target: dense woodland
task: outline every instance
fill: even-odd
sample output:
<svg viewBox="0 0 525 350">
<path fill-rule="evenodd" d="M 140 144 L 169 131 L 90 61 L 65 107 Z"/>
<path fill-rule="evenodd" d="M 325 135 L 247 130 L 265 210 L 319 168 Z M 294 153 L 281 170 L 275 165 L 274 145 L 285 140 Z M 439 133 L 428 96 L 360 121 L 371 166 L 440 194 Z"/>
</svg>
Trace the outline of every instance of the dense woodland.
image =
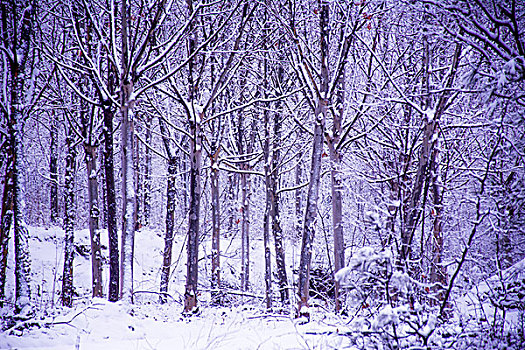
<svg viewBox="0 0 525 350">
<path fill-rule="evenodd" d="M 402 347 L 395 327 L 404 322 L 414 328 L 415 342 L 425 347 L 435 328 L 454 319 L 456 297 L 493 275 L 501 276 L 525 256 L 525 4 L 518 0 L 201 0 L 0 0 L 1 98 L 0 142 L 1 148 L 0 302 L 6 319 L 27 320 L 37 313 L 30 267 L 29 226 L 62 228 L 65 233 L 59 290 L 61 305 L 73 308 L 75 296 L 75 230 L 89 228 L 92 295 L 131 306 L 135 301 L 133 281 L 134 249 L 145 227 L 161 232 L 165 243 L 156 302 L 169 303 L 174 240 L 185 242 L 187 272 L 181 312 L 189 318 L 210 307 L 229 305 L 240 295 L 262 290 L 265 310 L 278 310 L 308 322 L 321 297 L 326 312 L 373 318 L 388 308 L 408 307 L 401 321 L 380 323 L 379 327 L 392 330 L 380 339 L 393 348 Z M 497 339 L 523 339 L 525 277 L 522 271 L 511 283 L 503 282 L 491 298 L 496 311 L 491 322 L 481 322 L 477 330 Z M 235 278 L 223 279 L 221 248 L 233 238 L 241 240 Z M 251 275 L 251 246 L 264 245 L 265 279 L 256 281 Z M 300 264 L 293 270 L 285 261 L 290 244 L 300 248 Z M 505 328 L 505 314 L 520 309 L 521 328 Z M 15 273 L 14 291 L 8 290 L 7 275 Z M 8 256 L 15 256 L 15 269 L 8 269 Z M 108 235 L 108 246 L 101 245 L 101 235 Z M 204 304 L 199 299 L 203 293 L 212 295 Z"/>
</svg>

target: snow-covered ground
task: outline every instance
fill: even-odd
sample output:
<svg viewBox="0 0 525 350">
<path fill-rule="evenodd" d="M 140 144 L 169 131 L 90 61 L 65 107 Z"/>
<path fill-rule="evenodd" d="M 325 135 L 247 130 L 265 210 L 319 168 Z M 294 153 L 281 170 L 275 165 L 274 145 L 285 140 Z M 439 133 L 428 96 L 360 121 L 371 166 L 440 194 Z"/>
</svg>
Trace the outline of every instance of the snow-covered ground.
<svg viewBox="0 0 525 350">
<path fill-rule="evenodd" d="M 315 313 L 312 322 L 302 326 L 287 313 L 265 313 L 260 298 L 236 296 L 235 302 L 229 307 L 212 307 L 207 305 L 208 293 L 201 293 L 201 314 L 188 318 L 182 316 L 182 296 L 185 279 L 185 261 L 184 236 L 176 236 L 173 252 L 173 263 L 170 292 L 173 297 L 167 304 L 162 305 L 157 302 L 158 295 L 154 294 L 159 289 L 163 244 L 161 233 L 151 230 L 141 230 L 136 237 L 134 277 L 136 304 L 131 307 L 101 299 L 90 299 L 90 264 L 89 255 L 75 257 L 74 283 L 78 296 L 75 307 L 71 309 L 61 308 L 59 296 L 63 256 L 63 231 L 58 228 L 31 228 L 32 288 L 35 304 L 38 310 L 37 316 L 26 329 L 20 327 L 0 333 L 0 349 L 222 349 L 282 349 L 333 348 L 350 347 L 348 338 L 340 334 L 345 324 L 331 313 Z M 223 238 L 222 246 L 223 252 L 222 260 L 223 280 L 233 287 L 238 281 L 238 257 L 239 243 L 236 238 Z M 262 241 L 253 240 L 251 279 L 256 297 L 262 295 L 264 266 Z M 86 230 L 76 231 L 75 241 L 77 246 L 88 248 L 90 233 Z M 293 267 L 298 258 L 297 247 L 288 247 L 288 266 Z M 8 298 L 12 298 L 13 286 L 12 270 L 13 262 L 11 258 L 8 274 L 9 285 Z M 209 266 L 201 265 L 201 282 L 204 290 L 208 283 L 205 279 Z M 202 246 L 201 257 L 210 251 L 206 240 Z M 102 231 L 102 244 L 107 247 L 106 231 Z"/>
<path fill-rule="evenodd" d="M 222 236 L 221 247 L 222 280 L 227 292 L 225 307 L 214 307 L 209 304 L 209 257 L 211 245 L 207 239 L 201 242 L 199 288 L 200 314 L 190 317 L 182 316 L 186 261 L 184 235 L 175 236 L 173 251 L 173 261 L 169 292 L 171 296 L 166 304 L 158 303 L 163 241 L 162 233 L 144 228 L 136 234 L 134 274 L 135 303 L 130 306 L 91 297 L 91 274 L 88 230 L 77 230 L 75 238 L 78 253 L 75 258 L 74 283 L 77 295 L 73 309 L 60 306 L 60 295 L 63 258 L 63 231 L 58 228 L 42 228 L 32 227 L 31 231 L 32 277 L 33 302 L 37 311 L 35 317 L 27 321 L 20 321 L 0 334 L 0 349 L 273 349 L 389 349 L 394 342 L 398 348 L 426 347 L 432 349 L 450 348 L 459 349 L 483 348 L 491 349 L 503 339 L 508 349 L 523 349 L 525 342 L 519 330 L 525 323 L 522 292 L 524 281 L 525 260 L 502 272 L 501 277 L 489 279 L 461 295 L 457 293 L 453 302 L 457 312 L 444 323 L 437 318 L 436 306 L 400 303 L 394 307 L 379 300 L 359 299 L 356 305 L 351 305 L 352 297 L 347 299 L 350 304 L 348 316 L 337 316 L 329 310 L 330 306 L 317 302 L 311 310 L 311 321 L 303 325 L 294 318 L 292 307 L 279 308 L 277 301 L 273 312 L 266 312 L 264 305 L 264 258 L 262 241 L 255 239 L 251 240 L 251 291 L 243 296 L 239 295 L 240 241 L 234 236 Z M 366 277 L 372 272 L 373 261 L 393 260 L 391 255 L 365 246 L 350 257 L 348 267 L 339 279 L 343 286 L 347 279 Z M 286 241 L 288 277 L 291 283 L 299 260 L 299 248 Z M 400 292 L 411 284 L 409 277 L 395 272 L 390 279 L 390 284 Z M 8 273 L 7 301 L 13 300 L 13 259 L 11 255 Z M 494 294 L 502 280 L 517 292 Z M 495 313 L 494 303 L 510 306 L 503 316 Z M 9 305 L 0 311 L 0 316 L 8 316 L 12 309 Z M 107 246 L 106 232 L 102 231 L 102 245 Z M 105 290 L 107 290 L 107 264 L 105 268 Z M 501 322 L 501 326 L 495 327 L 495 321 Z M 107 248 L 104 252 L 107 263 Z"/>
</svg>

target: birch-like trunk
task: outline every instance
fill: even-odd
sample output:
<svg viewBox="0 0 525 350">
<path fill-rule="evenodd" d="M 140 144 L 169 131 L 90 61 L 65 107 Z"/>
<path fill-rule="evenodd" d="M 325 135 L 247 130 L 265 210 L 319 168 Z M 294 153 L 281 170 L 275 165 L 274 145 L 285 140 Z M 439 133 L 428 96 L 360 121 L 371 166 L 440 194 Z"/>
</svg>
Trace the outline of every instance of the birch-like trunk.
<svg viewBox="0 0 525 350">
<path fill-rule="evenodd" d="M 99 225 L 99 216 L 100 212 L 98 206 L 98 189 L 96 159 L 96 147 L 89 144 L 91 136 L 84 145 L 86 167 L 88 178 L 88 190 L 89 212 L 89 225 L 91 249 L 92 275 L 92 297 L 103 297 L 102 264 L 102 258 Z"/>
<path fill-rule="evenodd" d="M 131 78 L 130 65 L 128 46 L 128 32 L 131 20 L 127 0 L 123 0 L 121 10 L 122 21 L 121 36 L 122 48 L 121 65 L 122 73 L 120 83 L 120 91 L 121 137 L 121 144 L 122 190 L 122 218 L 121 261 L 121 282 L 120 286 L 121 290 L 121 297 L 125 303 L 132 303 L 133 291 L 133 262 L 135 229 L 136 225 L 134 221 L 136 217 L 135 208 L 136 195 L 135 191 L 133 162 L 134 156 L 134 123 L 133 106 L 134 102 L 133 95 L 133 82 Z"/>
<path fill-rule="evenodd" d="M 121 298 L 127 303 L 132 303 L 133 285 L 133 258 L 135 227 L 134 219 L 135 217 L 135 192 L 133 174 L 133 143 L 134 139 L 133 124 L 133 115 L 129 100 L 131 84 L 129 83 L 122 86 L 121 114 L 122 116 L 121 128 L 122 174 L 122 201 L 123 205 L 122 212 L 121 255 L 121 279 L 120 283 L 121 289 Z"/>
<path fill-rule="evenodd" d="M 66 137 L 67 154 L 66 154 L 64 194 L 64 215 L 63 226 L 65 234 L 64 245 L 64 259 L 62 281 L 62 292 L 61 299 L 64 306 L 69 307 L 73 307 L 74 279 L 73 271 L 74 267 L 74 223 L 76 214 L 75 211 L 75 187 L 74 189 L 76 166 L 76 150 L 74 145 L 73 134 L 70 128 Z"/>
</svg>

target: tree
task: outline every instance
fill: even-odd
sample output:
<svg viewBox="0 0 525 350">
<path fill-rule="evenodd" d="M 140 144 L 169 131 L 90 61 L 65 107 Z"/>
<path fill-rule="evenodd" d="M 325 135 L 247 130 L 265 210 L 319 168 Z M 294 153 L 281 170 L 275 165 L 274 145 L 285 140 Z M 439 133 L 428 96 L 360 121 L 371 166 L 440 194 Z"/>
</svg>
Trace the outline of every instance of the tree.
<svg viewBox="0 0 525 350">
<path fill-rule="evenodd" d="M 22 317 L 29 317 L 33 312 L 31 301 L 30 274 L 29 234 L 25 219 L 25 199 L 23 178 L 24 160 L 23 129 L 31 102 L 32 94 L 26 95 L 25 89 L 31 89 L 30 82 L 31 73 L 29 64 L 34 57 L 31 45 L 31 39 L 33 35 L 33 23 L 36 10 L 32 0 L 15 3 L 1 4 L 2 22 L 2 44 L 1 48 L 5 72 L 3 83 L 4 88 L 8 87 L 9 95 L 2 95 L 1 107 L 4 117 L 7 121 L 7 176 L 2 207 L 2 234 L 0 241 L 3 245 L 2 254 L 2 262 L 7 252 L 7 237 L 10 227 L 10 219 L 4 219 L 4 215 L 11 215 L 8 211 L 12 208 L 12 222 L 14 230 L 15 260 L 15 312 Z"/>
</svg>

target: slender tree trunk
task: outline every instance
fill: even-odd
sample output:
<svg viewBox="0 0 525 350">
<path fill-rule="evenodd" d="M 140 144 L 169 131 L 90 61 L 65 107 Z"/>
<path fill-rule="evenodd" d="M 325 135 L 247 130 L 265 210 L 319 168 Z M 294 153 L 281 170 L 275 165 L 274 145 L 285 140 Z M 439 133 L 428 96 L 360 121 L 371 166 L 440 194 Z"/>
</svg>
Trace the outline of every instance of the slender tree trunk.
<svg viewBox="0 0 525 350">
<path fill-rule="evenodd" d="M 166 229 L 164 243 L 165 243 L 163 257 L 163 264 L 161 273 L 160 292 L 161 292 L 160 299 L 160 303 L 166 303 L 167 299 L 165 293 L 168 293 L 168 289 L 172 257 L 172 252 L 174 229 L 175 199 L 176 201 L 176 158 L 170 156 L 168 162 L 168 166 L 167 195 L 166 216 L 165 225 Z"/>
<path fill-rule="evenodd" d="M 134 146 L 133 163 L 133 167 L 135 194 L 136 198 L 135 200 L 134 215 L 135 231 L 139 231 L 142 226 L 142 217 L 140 213 L 141 208 L 140 207 L 141 198 L 142 194 L 142 184 L 140 174 L 140 168 L 139 164 L 140 158 L 140 145 L 139 140 L 136 132 L 134 135 Z"/>
<path fill-rule="evenodd" d="M 143 214 L 142 218 L 144 226 L 148 226 L 150 221 L 151 203 L 150 204 L 151 188 L 151 168 L 152 158 L 151 151 L 149 147 L 145 147 L 145 158 L 143 170 Z M 151 144 L 152 135 L 151 126 L 152 121 L 148 116 L 147 121 L 145 139 L 147 145 Z"/>
<path fill-rule="evenodd" d="M 59 216 L 58 209 L 58 127 L 55 112 L 53 111 L 50 117 L 50 162 L 49 166 L 50 176 L 50 221 L 52 225 L 57 225 Z"/>
<path fill-rule="evenodd" d="M 121 297 L 125 303 L 132 303 L 133 289 L 133 264 L 135 225 L 134 219 L 136 218 L 135 207 L 136 196 L 133 176 L 134 172 L 133 166 L 134 152 L 134 123 L 133 106 L 135 102 L 132 98 L 133 90 L 133 82 L 130 75 L 130 64 L 128 46 L 128 30 L 130 26 L 130 11 L 127 0 L 123 0 L 121 13 L 122 19 L 121 37 L 122 45 L 122 74 L 120 82 L 121 144 L 122 162 L 122 228 L 121 251 L 121 282 L 120 286 L 121 290 Z"/>
<path fill-rule="evenodd" d="M 342 220 L 342 189 L 341 172 L 340 174 L 342 155 L 337 147 L 341 137 L 342 127 L 342 122 L 344 110 L 344 103 L 345 75 L 343 70 L 339 78 L 335 109 L 333 115 L 332 136 L 327 139 L 330 156 L 330 171 L 331 189 L 332 211 L 333 241 L 334 239 L 334 274 L 344 267 L 344 244 Z M 340 291 L 339 283 L 335 281 L 335 300 L 336 312 L 339 312 L 341 308 Z M 340 41 L 344 40 L 341 36 Z"/>
<path fill-rule="evenodd" d="M 190 197 L 189 220 L 187 251 L 187 275 L 185 293 L 185 300 L 184 313 L 194 313 L 198 312 L 197 300 L 198 266 L 198 252 L 199 234 L 200 212 L 201 188 L 200 178 L 201 164 L 201 158 L 202 136 L 200 128 L 200 122 L 196 121 L 197 115 L 190 122 L 191 133 L 192 137 L 190 141 Z M 202 119 L 202 114 L 198 118 Z"/>
<path fill-rule="evenodd" d="M 249 290 L 249 267 L 250 263 L 249 254 L 249 234 L 250 218 L 249 211 L 250 207 L 249 203 L 250 183 L 250 175 L 245 173 L 240 175 L 241 177 L 241 202 L 240 206 L 241 210 L 241 276 L 241 290 L 245 291 Z"/>
<path fill-rule="evenodd" d="M 189 112 L 188 119 L 191 137 L 189 141 L 190 145 L 190 193 L 189 216 L 187 250 L 187 273 L 185 291 L 185 296 L 184 313 L 189 314 L 198 312 L 197 298 L 198 278 L 198 256 L 200 213 L 201 189 L 201 165 L 202 143 L 201 121 L 204 117 L 196 104 L 197 96 L 197 87 L 193 77 L 194 71 L 194 59 L 190 59 L 188 63 Z M 191 33 L 188 39 L 188 55 L 192 55 L 195 52 L 197 43 L 196 34 L 193 30 L 193 25 L 190 25 L 189 31 Z M 188 19 L 193 12 L 193 4 L 192 0 L 186 0 L 188 15 Z"/>
<path fill-rule="evenodd" d="M 437 288 L 439 293 L 438 294 L 440 301 L 444 297 L 443 290 L 447 283 L 447 273 L 445 268 L 442 264 L 442 255 L 444 244 L 442 228 L 443 224 L 443 205 L 442 200 L 443 196 L 442 191 L 442 184 L 440 180 L 440 174 L 438 165 L 439 147 L 436 147 L 433 153 L 431 169 L 432 183 L 433 209 L 433 214 L 434 218 L 432 231 L 433 235 L 432 256 L 430 279 L 432 283 L 439 283 L 442 285 Z"/>
<path fill-rule="evenodd" d="M 0 229 L 0 307 L 3 307 L 5 297 L 5 293 L 9 245 L 9 238 L 12 225 L 13 216 L 14 178 L 13 180 L 14 166 L 14 150 L 11 141 L 11 137 L 7 136 L 5 143 L 5 162 L 6 162 L 1 212 L 0 221 Z M 9 116 L 5 115 L 6 122 Z"/>
<path fill-rule="evenodd" d="M 312 250 L 312 246 L 315 233 L 315 222 L 317 214 L 317 206 L 321 174 L 322 153 L 324 132 L 327 109 L 327 102 L 326 98 L 328 91 L 329 76 L 328 73 L 328 41 L 329 29 L 328 25 L 329 11 L 329 3 L 325 0 L 319 0 L 320 9 L 321 57 L 321 69 L 320 96 L 317 98 L 315 110 L 315 119 L 310 176 L 302 235 L 302 242 L 298 281 L 298 316 L 303 316 L 309 319 L 309 311 L 303 312 L 302 307 L 308 307 L 310 270 Z"/>
<path fill-rule="evenodd" d="M 303 207 L 303 189 L 298 187 L 295 191 L 295 213 L 296 217 L 295 222 L 295 227 L 296 233 L 293 237 L 301 237 L 301 233 L 303 229 L 303 220 L 304 216 Z M 298 163 L 295 169 L 295 185 L 297 186 L 301 185 L 302 175 L 302 163 Z M 303 155 L 303 151 L 301 150 L 297 153 L 297 158 L 300 160 Z"/>
<path fill-rule="evenodd" d="M 250 212 L 251 190 L 251 176 L 247 173 L 240 174 L 241 188 L 241 201 L 240 205 L 241 215 L 241 288 L 244 291 L 249 290 L 250 262 Z M 243 133 L 245 132 L 243 125 L 244 117 L 240 112 L 237 128 L 238 132 L 238 149 L 240 154 L 244 153 Z M 246 153 L 251 154 L 253 145 L 255 141 L 255 133 L 256 123 L 254 118 L 252 122 L 250 138 L 246 146 Z M 246 162 L 240 167 L 244 170 L 250 170 L 250 164 Z"/>
<path fill-rule="evenodd" d="M 108 100 L 104 105 L 104 148 L 104 153 L 105 187 L 106 197 L 107 215 L 106 220 L 107 224 L 109 248 L 109 285 L 108 300 L 114 302 L 119 299 L 120 291 L 120 279 L 119 272 L 120 268 L 117 226 L 117 220 L 114 170 L 113 147 L 113 117 L 114 115 Z"/>
<path fill-rule="evenodd" d="M 220 209 L 219 186 L 219 174 L 218 161 L 220 149 L 219 149 L 217 137 L 214 138 L 216 139 L 212 141 L 211 152 L 211 192 L 212 226 L 212 265 L 211 278 L 212 298 L 212 302 L 221 305 L 220 280 Z M 216 128 L 219 129 L 220 126 Z"/>
<path fill-rule="evenodd" d="M 266 193 L 263 227 L 264 253 L 265 259 L 265 274 L 266 308 L 271 310 L 272 304 L 272 283 L 271 262 L 270 241 L 269 243 L 270 235 L 270 223 L 272 204 L 272 189 L 271 166 L 269 157 L 270 149 L 270 128 L 268 107 L 263 110 L 264 118 L 264 142 L 263 149 L 265 180 L 265 195 Z M 264 73 L 266 78 L 266 61 L 264 64 Z M 265 91 L 267 88 L 265 85 Z"/>
<path fill-rule="evenodd" d="M 96 166 L 96 146 L 91 145 L 89 144 L 91 137 L 84 144 L 85 158 L 88 180 L 89 217 L 89 224 L 91 247 L 92 275 L 92 293 L 93 297 L 103 297 L 102 264 L 102 258 L 100 238 L 99 223 L 98 194 L 97 169 Z"/>
<path fill-rule="evenodd" d="M 62 280 L 62 294 L 61 296 L 62 304 L 67 307 L 73 307 L 73 302 L 74 286 L 73 282 L 74 250 L 74 222 L 76 214 L 75 211 L 75 194 L 74 183 L 76 168 L 76 151 L 72 137 L 73 133 L 69 127 L 66 137 L 67 152 L 66 156 L 65 175 L 64 202 L 64 216 L 63 225 L 65 233 L 64 248 L 64 264 Z"/>
<path fill-rule="evenodd" d="M 288 303 L 289 297 L 289 293 L 285 259 L 285 251 L 283 241 L 283 233 L 280 221 L 279 192 L 278 194 L 280 179 L 279 170 L 278 168 L 280 160 L 281 130 L 280 102 L 277 102 L 276 111 L 274 114 L 274 130 L 272 156 L 271 179 L 271 202 L 272 208 L 271 212 L 273 237 L 274 236 L 276 260 L 277 275 L 280 295 L 283 306 Z M 279 81 L 282 81 L 284 75 L 282 66 L 280 64 L 278 68 Z"/>
</svg>

